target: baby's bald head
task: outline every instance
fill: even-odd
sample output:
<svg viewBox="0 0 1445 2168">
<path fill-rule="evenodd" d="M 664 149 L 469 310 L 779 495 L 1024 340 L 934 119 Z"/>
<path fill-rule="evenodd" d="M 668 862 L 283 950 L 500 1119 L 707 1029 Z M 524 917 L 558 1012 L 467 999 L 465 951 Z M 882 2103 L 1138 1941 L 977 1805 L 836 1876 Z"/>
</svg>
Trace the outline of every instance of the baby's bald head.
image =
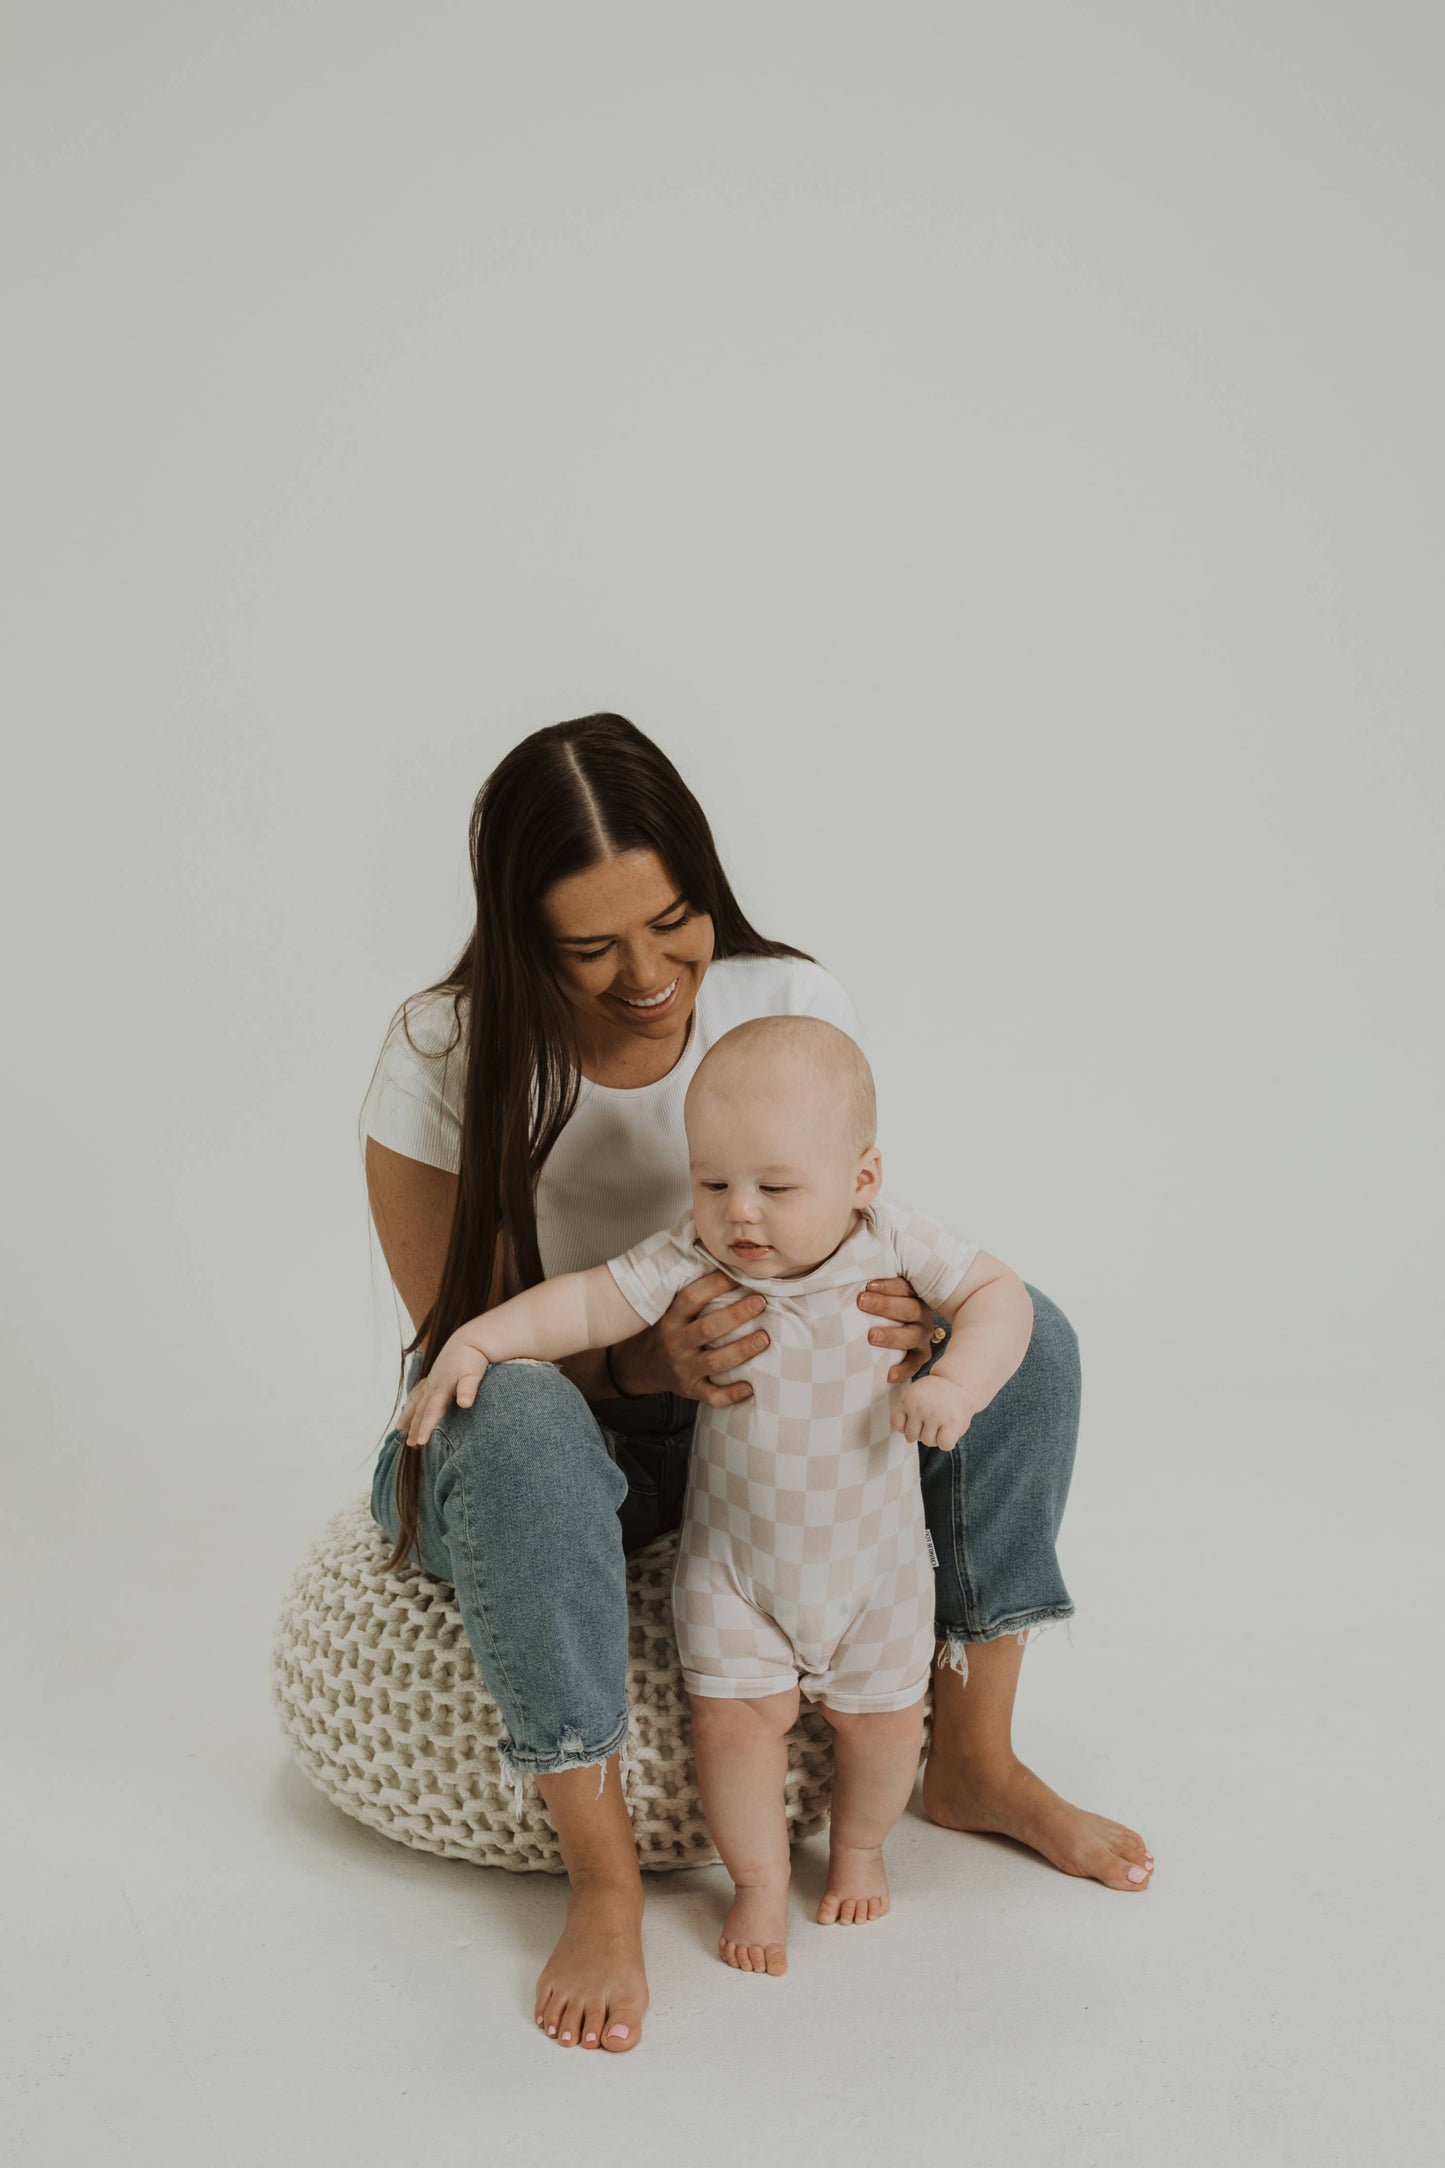
<svg viewBox="0 0 1445 2168">
<path fill-rule="evenodd" d="M 876 1142 L 877 1116 L 874 1082 L 866 1056 L 849 1034 L 820 1018 L 796 1015 L 770 1015 L 748 1020 L 730 1030 L 705 1054 L 689 1086 L 685 1101 L 685 1117 L 704 1103 L 720 1112 L 801 1115 L 813 1140 L 854 1159 Z"/>
</svg>

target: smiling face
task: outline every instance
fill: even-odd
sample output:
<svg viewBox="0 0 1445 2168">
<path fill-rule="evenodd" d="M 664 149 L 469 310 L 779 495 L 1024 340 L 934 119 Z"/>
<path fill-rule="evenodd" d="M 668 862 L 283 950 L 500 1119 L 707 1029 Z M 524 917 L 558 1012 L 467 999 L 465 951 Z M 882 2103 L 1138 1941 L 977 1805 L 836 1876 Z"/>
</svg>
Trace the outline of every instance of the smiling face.
<svg viewBox="0 0 1445 2168">
<path fill-rule="evenodd" d="M 705 1056 L 688 1090 L 685 1108 L 695 1220 L 703 1245 L 725 1266 L 759 1279 L 799 1277 L 825 1261 L 854 1230 L 860 1208 L 879 1194 L 882 1162 L 863 1105 L 871 1109 L 871 1078 L 860 1093 L 857 1064 L 868 1074 L 861 1052 L 846 1035 L 814 1018 L 761 1018 L 727 1033 Z"/>
<path fill-rule="evenodd" d="M 558 983 L 576 1010 L 583 1044 L 606 1058 L 624 1055 L 640 1041 L 682 1047 L 698 989 L 713 954 L 714 932 L 711 916 L 694 911 L 661 859 L 651 851 L 633 849 L 553 884 L 542 900 L 543 918 L 553 943 Z"/>
</svg>

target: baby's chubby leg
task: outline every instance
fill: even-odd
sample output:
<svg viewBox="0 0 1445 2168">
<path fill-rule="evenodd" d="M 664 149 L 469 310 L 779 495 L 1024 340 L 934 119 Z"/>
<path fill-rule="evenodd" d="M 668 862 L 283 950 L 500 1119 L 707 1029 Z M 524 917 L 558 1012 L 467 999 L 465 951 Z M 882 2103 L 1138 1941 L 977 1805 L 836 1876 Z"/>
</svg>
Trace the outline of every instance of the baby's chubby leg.
<svg viewBox="0 0 1445 2168">
<path fill-rule="evenodd" d="M 786 1911 L 790 1872 L 790 1852 L 784 1802 L 788 1733 L 799 1711 L 798 1687 L 754 1699 L 727 1699 L 690 1695 L 694 1753 L 704 1820 L 735 1884 L 735 1897 L 718 1944 L 724 1961 L 742 1971 L 782 1975 L 786 1970 Z"/>
<path fill-rule="evenodd" d="M 854 1924 L 881 1917 L 890 1907 L 881 1846 L 906 1806 L 917 1776 L 922 1745 L 923 1697 L 904 1710 L 859 1714 L 842 1713 L 824 1704 L 824 1712 L 834 1731 L 835 1766 L 827 1886 L 816 1916 L 820 1924 Z"/>
</svg>

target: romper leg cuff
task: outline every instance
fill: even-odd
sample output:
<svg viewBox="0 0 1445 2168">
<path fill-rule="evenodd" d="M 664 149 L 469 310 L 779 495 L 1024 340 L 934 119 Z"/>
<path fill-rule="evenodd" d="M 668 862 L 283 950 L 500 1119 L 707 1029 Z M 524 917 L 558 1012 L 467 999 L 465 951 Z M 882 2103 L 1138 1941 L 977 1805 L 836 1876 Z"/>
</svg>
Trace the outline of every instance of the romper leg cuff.
<svg viewBox="0 0 1445 2168">
<path fill-rule="evenodd" d="M 736 1700 L 768 1697 L 792 1689 L 798 1682 L 796 1673 L 780 1674 L 754 1681 L 721 1677 L 693 1672 L 685 1669 L 683 1673 L 684 1683 L 689 1694 L 704 1699 Z"/>
<path fill-rule="evenodd" d="M 900 1711 L 917 1705 L 927 1693 L 930 1681 L 927 1675 L 917 1685 L 891 1694 L 870 1696 L 857 1694 L 837 1693 L 826 1687 L 809 1696 L 810 1700 L 820 1701 L 824 1708 L 848 1715 L 880 1714 Z"/>
</svg>

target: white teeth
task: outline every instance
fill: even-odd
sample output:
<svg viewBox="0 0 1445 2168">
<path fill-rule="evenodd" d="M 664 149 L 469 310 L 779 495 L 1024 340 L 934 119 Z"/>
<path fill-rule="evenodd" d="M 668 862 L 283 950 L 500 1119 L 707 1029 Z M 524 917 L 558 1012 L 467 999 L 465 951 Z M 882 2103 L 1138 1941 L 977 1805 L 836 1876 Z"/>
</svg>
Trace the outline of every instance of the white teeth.
<svg viewBox="0 0 1445 2168">
<path fill-rule="evenodd" d="M 636 1001 L 629 1000 L 625 997 L 621 997 L 627 1005 L 641 1008 L 658 1006 L 664 1003 L 670 998 L 678 983 L 676 978 L 670 986 L 664 989 L 659 995 L 646 1000 Z"/>
</svg>

